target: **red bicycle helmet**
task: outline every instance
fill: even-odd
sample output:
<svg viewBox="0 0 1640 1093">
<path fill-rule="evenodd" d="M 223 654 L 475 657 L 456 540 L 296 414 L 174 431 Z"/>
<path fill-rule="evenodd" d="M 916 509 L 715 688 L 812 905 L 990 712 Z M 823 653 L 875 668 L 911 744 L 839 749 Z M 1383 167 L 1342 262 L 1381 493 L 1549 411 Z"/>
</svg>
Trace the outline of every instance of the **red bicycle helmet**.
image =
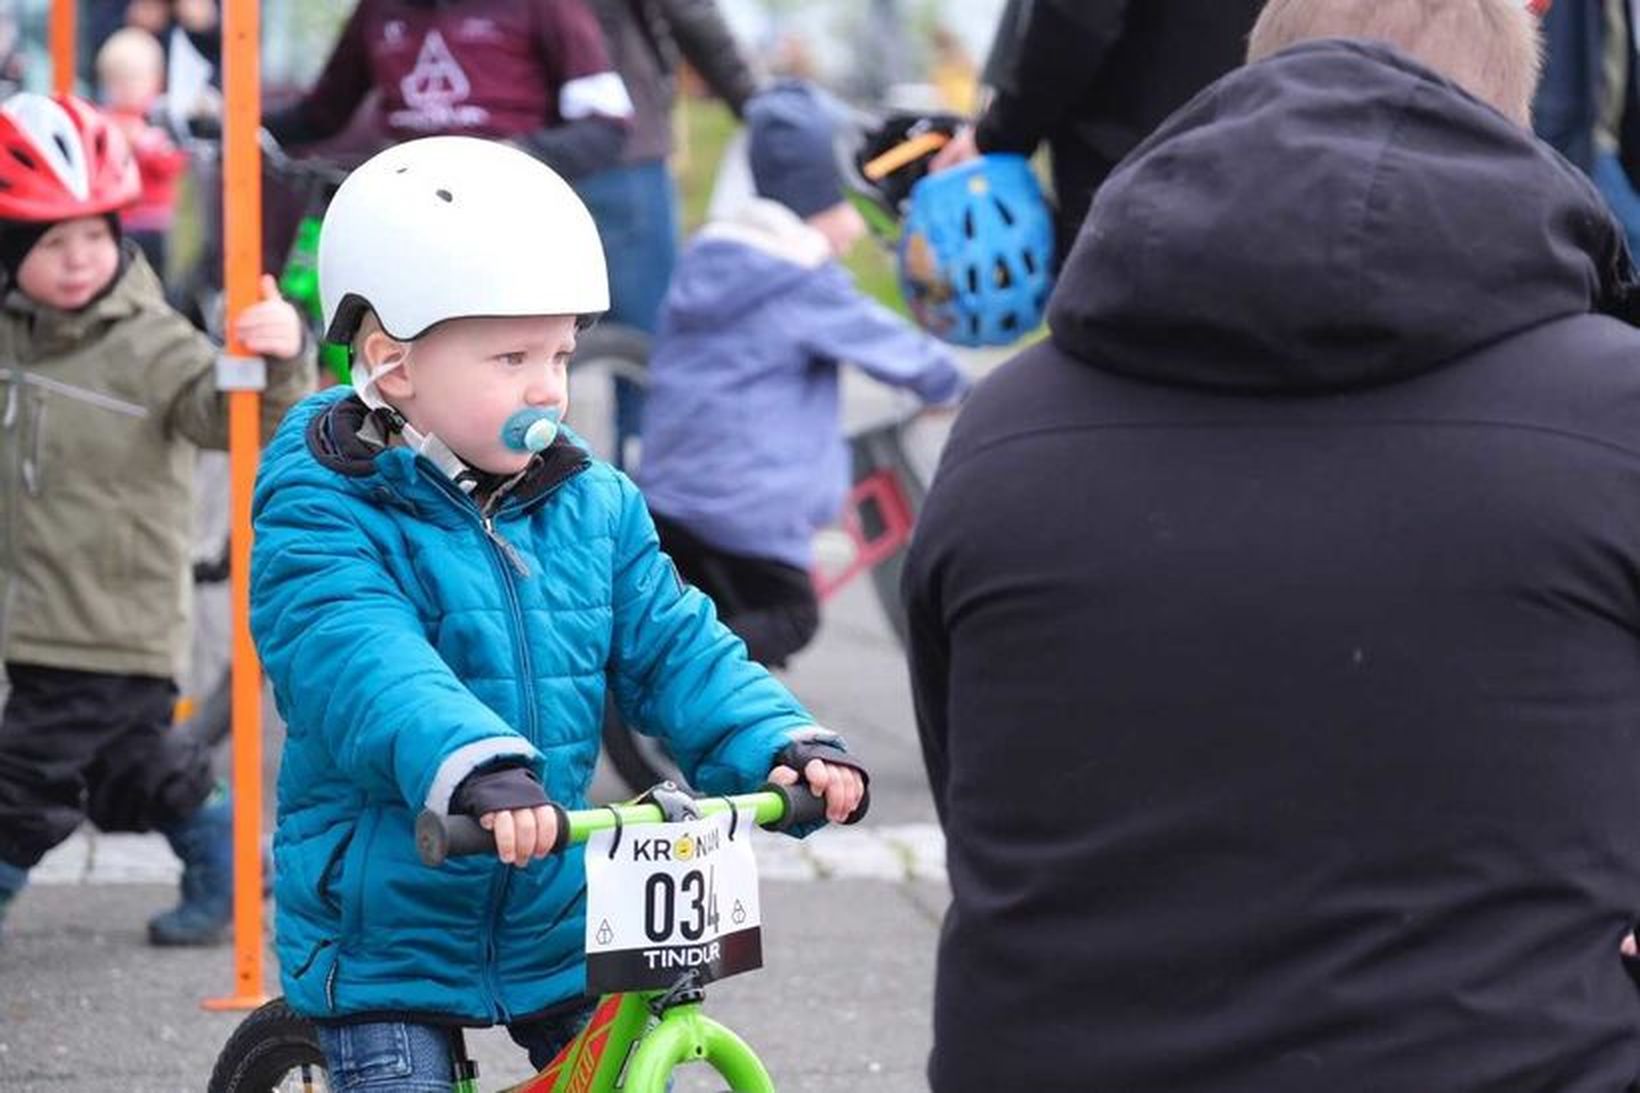
<svg viewBox="0 0 1640 1093">
<path fill-rule="evenodd" d="M 136 161 L 123 134 L 91 106 L 74 96 L 26 93 L 18 93 L 0 104 L 0 219 L 27 222 L 53 222 L 112 212 L 137 199 L 141 188 Z"/>
</svg>

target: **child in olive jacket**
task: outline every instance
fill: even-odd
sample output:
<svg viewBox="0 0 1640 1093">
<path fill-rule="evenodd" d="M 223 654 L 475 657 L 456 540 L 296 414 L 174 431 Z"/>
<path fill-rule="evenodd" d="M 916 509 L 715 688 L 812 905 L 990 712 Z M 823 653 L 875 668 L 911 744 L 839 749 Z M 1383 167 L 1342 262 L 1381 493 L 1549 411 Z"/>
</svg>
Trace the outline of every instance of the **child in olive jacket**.
<svg viewBox="0 0 1640 1093">
<path fill-rule="evenodd" d="M 105 830 L 161 830 L 184 863 L 181 905 L 151 920 L 148 935 L 155 944 L 207 944 L 221 939 L 231 908 L 230 814 L 221 796 L 207 804 L 214 785 L 207 752 L 170 731 L 177 673 L 188 644 L 195 447 L 226 447 L 226 409 L 213 372 L 219 349 L 167 306 L 159 281 L 136 247 L 121 239 L 117 213 L 140 193 L 136 163 L 120 130 L 78 99 L 20 94 L 0 105 L 0 140 L 13 152 L 0 158 L 0 266 L 7 277 L 0 307 L 0 647 L 10 688 L 0 720 L 0 918 L 24 884 L 29 869 L 88 817 Z M 291 306 L 275 297 L 269 279 L 263 301 L 242 313 L 236 329 L 247 348 L 271 360 L 262 413 L 266 432 L 312 383 L 300 320 Z"/>
</svg>

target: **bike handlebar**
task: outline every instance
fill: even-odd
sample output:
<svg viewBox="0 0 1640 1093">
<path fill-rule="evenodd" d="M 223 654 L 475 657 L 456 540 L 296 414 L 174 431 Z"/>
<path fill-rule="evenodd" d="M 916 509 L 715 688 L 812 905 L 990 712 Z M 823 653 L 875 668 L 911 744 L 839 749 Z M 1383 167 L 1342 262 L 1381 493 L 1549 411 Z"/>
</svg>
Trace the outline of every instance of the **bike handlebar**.
<svg viewBox="0 0 1640 1093">
<path fill-rule="evenodd" d="M 267 129 L 258 129 L 258 143 L 261 153 L 262 166 L 273 175 L 293 183 L 316 181 L 329 186 L 339 186 L 353 168 L 344 162 L 321 157 L 292 155 Z M 190 135 L 182 138 L 179 143 L 197 159 L 214 162 L 222 156 L 222 142 L 219 135 Z"/>
<path fill-rule="evenodd" d="M 734 796 L 698 798 L 695 803 L 703 817 L 732 809 L 751 810 L 758 825 L 770 831 L 787 831 L 794 827 L 825 820 L 825 798 L 815 796 L 803 785 L 786 787 L 770 784 L 758 792 Z M 481 827 L 474 817 L 463 815 L 442 815 L 426 809 L 417 818 L 415 829 L 418 852 L 424 864 L 436 867 L 449 858 L 495 853 L 494 833 Z M 664 823 L 665 814 L 659 805 L 646 803 L 609 806 L 568 812 L 553 804 L 558 820 L 558 838 L 552 850 L 553 854 L 584 842 L 593 832 L 622 826 Z"/>
</svg>

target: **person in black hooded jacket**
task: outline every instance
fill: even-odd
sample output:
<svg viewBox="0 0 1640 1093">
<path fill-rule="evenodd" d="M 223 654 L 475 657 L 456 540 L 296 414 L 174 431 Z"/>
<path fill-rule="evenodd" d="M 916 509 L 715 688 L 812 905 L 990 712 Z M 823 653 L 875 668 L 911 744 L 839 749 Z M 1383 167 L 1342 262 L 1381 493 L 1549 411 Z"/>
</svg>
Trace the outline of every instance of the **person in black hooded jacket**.
<svg viewBox="0 0 1640 1093">
<path fill-rule="evenodd" d="M 1526 131 L 1536 52 L 1529 17 L 1509 0 L 1276 0 L 1269 11 L 1327 11 L 1289 48 L 1253 32 L 1254 63 L 1226 77 L 1163 125 L 1102 188 L 1049 307 L 1050 337 L 994 372 L 964 407 L 921 517 L 905 575 L 913 685 L 924 755 L 947 840 L 952 899 L 940 938 L 930 1079 L 936 1093 L 1007 1089 L 1237 1093 L 1530 1090 L 1616 1093 L 1640 1082 L 1640 1003 L 1618 953 L 1640 910 L 1640 336 L 1630 325 L 1632 272 L 1620 233 L 1589 181 Z M 1435 59 L 1476 90 L 1501 74 L 1518 85 L 1482 100 L 1416 58 Z"/>
<path fill-rule="evenodd" d="M 1240 63 L 1249 31 L 1263 0 L 1011 0 L 1004 12 L 984 75 L 992 98 L 972 129 L 964 132 L 933 163 L 937 170 L 978 153 L 1009 152 L 1030 156 L 1042 142 L 1049 147 L 1056 202 L 1056 255 L 1066 254 L 1096 190 L 1117 164 L 1160 122 L 1202 88 Z"/>
</svg>

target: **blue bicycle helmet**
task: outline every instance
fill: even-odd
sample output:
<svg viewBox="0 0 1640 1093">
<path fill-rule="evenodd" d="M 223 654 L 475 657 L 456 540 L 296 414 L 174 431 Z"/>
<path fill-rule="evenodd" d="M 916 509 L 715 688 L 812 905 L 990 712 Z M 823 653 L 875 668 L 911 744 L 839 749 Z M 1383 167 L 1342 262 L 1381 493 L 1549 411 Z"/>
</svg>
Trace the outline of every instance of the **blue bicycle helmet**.
<svg viewBox="0 0 1640 1093">
<path fill-rule="evenodd" d="M 1017 155 L 991 153 L 922 179 L 912 189 L 898 252 L 900 283 L 907 304 L 920 326 L 944 340 L 964 346 L 1008 345 L 1034 330 L 1041 321 L 1052 284 L 1053 228 L 1047 204 L 1026 159 Z"/>
</svg>

